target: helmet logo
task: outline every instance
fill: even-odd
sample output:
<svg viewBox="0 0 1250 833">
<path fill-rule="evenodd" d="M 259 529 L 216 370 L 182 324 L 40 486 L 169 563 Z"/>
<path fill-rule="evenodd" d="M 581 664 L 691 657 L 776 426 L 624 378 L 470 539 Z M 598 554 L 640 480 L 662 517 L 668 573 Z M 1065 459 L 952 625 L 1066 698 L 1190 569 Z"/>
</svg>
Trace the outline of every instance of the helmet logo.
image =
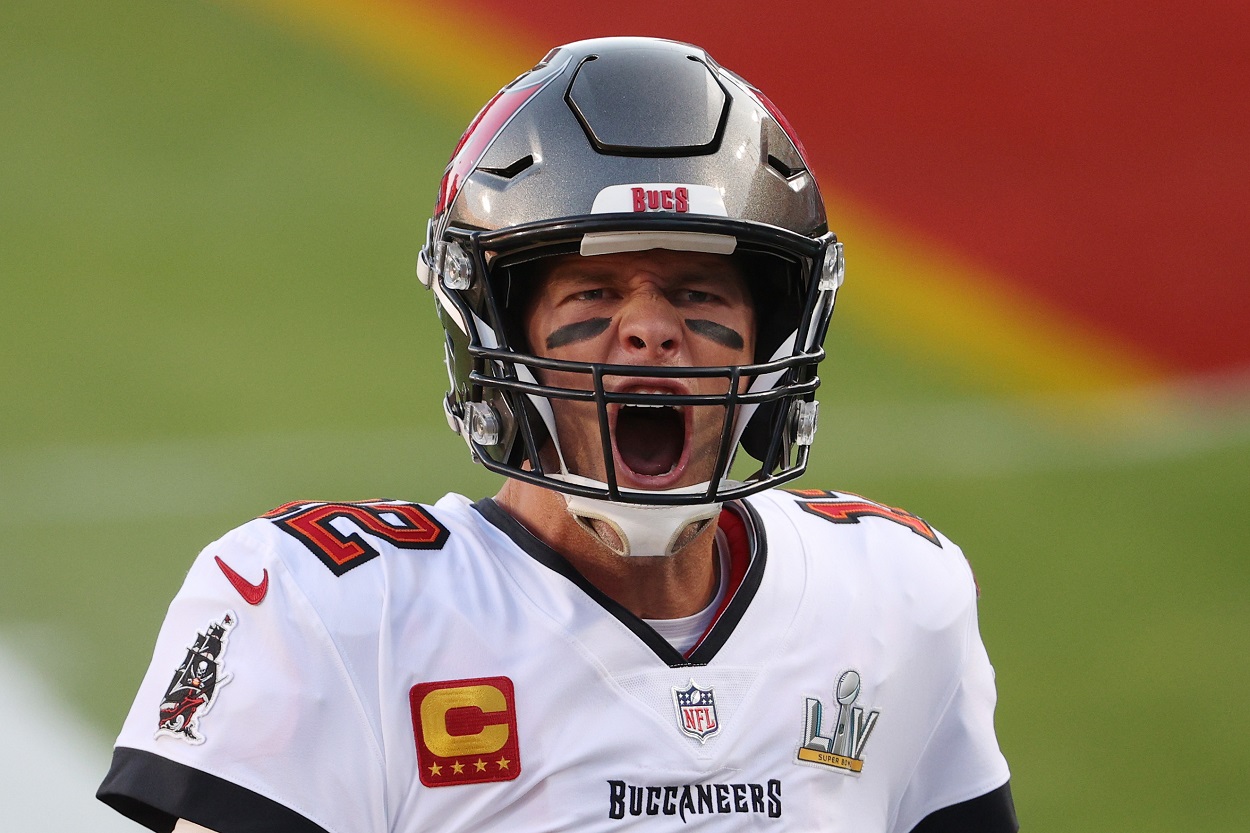
<svg viewBox="0 0 1250 833">
<path fill-rule="evenodd" d="M 632 183 L 604 187 L 594 198 L 591 214 L 614 213 L 641 213 L 660 212 L 728 217 L 721 189 L 706 185 L 679 183 Z"/>
<path fill-rule="evenodd" d="M 687 188 L 679 186 L 673 189 L 645 189 L 641 187 L 631 187 L 633 212 L 660 211 L 673 211 L 679 213 L 685 213 L 689 211 L 689 193 Z"/>
</svg>

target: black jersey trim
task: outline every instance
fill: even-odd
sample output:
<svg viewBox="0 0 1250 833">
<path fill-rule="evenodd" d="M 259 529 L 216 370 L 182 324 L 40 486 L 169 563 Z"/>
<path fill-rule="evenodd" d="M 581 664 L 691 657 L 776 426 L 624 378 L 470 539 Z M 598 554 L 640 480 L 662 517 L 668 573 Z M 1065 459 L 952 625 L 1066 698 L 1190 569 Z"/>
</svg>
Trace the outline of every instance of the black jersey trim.
<svg viewBox="0 0 1250 833">
<path fill-rule="evenodd" d="M 732 511 L 736 511 L 743 517 L 751 545 L 751 561 L 742 582 L 735 595 L 712 629 L 689 657 L 683 655 L 642 619 L 602 592 L 581 574 L 567 559 L 540 540 L 515 518 L 496 504 L 490 497 L 474 502 L 473 507 L 489 522 L 503 532 L 521 549 L 540 563 L 571 581 L 642 640 L 664 663 L 673 668 L 707 665 L 724 644 L 748 608 L 760 585 L 766 560 L 766 544 L 761 520 L 755 510 L 742 500 L 725 505 Z"/>
<path fill-rule="evenodd" d="M 767 549 L 763 522 L 753 507 L 744 501 L 726 504 L 726 508 L 740 515 L 746 529 L 750 550 L 750 563 L 739 587 L 713 627 L 688 657 L 687 662 L 693 665 L 707 665 L 727 640 L 743 616 L 757 592 L 762 580 L 764 567 L 767 557 Z"/>
<path fill-rule="evenodd" d="M 114 751 L 111 768 L 96 794 L 98 799 L 129 818 L 158 833 L 170 833 L 178 819 L 185 819 L 221 833 L 327 833 L 325 829 L 287 807 L 231 782 L 144 750 L 118 746 Z"/>
<path fill-rule="evenodd" d="M 1019 826 L 1010 787 L 1010 780 L 998 788 L 979 797 L 943 808 L 930 814 L 913 829 L 912 833 L 1017 833 Z"/>
</svg>

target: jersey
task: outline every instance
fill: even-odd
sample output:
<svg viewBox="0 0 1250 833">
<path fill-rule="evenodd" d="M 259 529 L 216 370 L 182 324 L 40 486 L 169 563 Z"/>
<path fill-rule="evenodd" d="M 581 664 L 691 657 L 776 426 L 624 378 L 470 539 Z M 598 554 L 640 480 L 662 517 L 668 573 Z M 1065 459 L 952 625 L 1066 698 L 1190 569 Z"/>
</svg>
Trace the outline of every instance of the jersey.
<svg viewBox="0 0 1250 833">
<path fill-rule="evenodd" d="M 724 506 L 719 524 L 732 548 L 730 589 L 704 637 L 685 655 L 585 580 L 573 567 L 494 503 L 449 495 L 431 507 L 397 501 L 287 504 L 234 530 L 201 552 L 167 613 L 149 669 L 118 739 L 100 798 L 158 831 L 184 817 L 221 833 L 244 830 L 358 833 L 705 830 L 909 831 L 940 810 L 975 805 L 989 795 L 1006 808 L 977 829 L 1015 830 L 1006 765 L 994 734 L 994 676 L 977 628 L 975 582 L 962 553 L 947 538 L 913 515 L 845 493 L 773 490 Z"/>
</svg>

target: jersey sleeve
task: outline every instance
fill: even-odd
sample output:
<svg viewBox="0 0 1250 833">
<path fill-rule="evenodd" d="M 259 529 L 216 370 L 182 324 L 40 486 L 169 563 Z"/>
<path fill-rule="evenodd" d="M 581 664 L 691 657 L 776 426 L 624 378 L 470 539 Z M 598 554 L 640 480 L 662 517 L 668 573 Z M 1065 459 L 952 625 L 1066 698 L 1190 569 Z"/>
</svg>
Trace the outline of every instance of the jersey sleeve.
<svg viewBox="0 0 1250 833">
<path fill-rule="evenodd" d="M 1018 828 L 1010 794 L 1008 765 L 998 745 L 993 723 L 996 700 L 994 672 L 979 632 L 974 591 L 970 585 L 962 670 L 956 685 L 924 747 L 905 790 L 893 830 L 903 833 L 914 830 L 932 833 L 949 830 L 972 831 L 979 833 L 1014 833 Z"/>
<path fill-rule="evenodd" d="M 320 578 L 298 561 L 302 554 L 266 521 L 258 520 L 242 526 L 205 549 L 195 561 L 162 626 L 149 667 L 116 744 L 111 768 L 97 794 L 102 801 L 153 830 L 169 832 L 180 817 L 221 833 L 262 830 L 307 833 L 385 832 L 384 762 L 379 735 L 357 680 L 368 676 L 368 668 L 357 668 L 330 636 L 324 612 L 314 605 L 301 583 Z"/>
</svg>

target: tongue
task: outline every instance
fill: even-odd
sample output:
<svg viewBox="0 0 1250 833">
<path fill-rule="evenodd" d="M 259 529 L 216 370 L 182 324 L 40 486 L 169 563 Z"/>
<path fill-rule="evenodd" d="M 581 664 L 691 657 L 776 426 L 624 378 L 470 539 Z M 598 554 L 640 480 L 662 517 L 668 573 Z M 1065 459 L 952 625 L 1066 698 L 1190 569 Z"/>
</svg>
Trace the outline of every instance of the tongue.
<svg viewBox="0 0 1250 833">
<path fill-rule="evenodd" d="M 684 444 L 684 421 L 678 411 L 672 408 L 645 408 L 625 406 L 619 410 L 616 425 L 616 442 L 618 451 L 624 464 L 635 473 L 651 476 L 663 475 L 672 470 L 680 458 Z"/>
</svg>

